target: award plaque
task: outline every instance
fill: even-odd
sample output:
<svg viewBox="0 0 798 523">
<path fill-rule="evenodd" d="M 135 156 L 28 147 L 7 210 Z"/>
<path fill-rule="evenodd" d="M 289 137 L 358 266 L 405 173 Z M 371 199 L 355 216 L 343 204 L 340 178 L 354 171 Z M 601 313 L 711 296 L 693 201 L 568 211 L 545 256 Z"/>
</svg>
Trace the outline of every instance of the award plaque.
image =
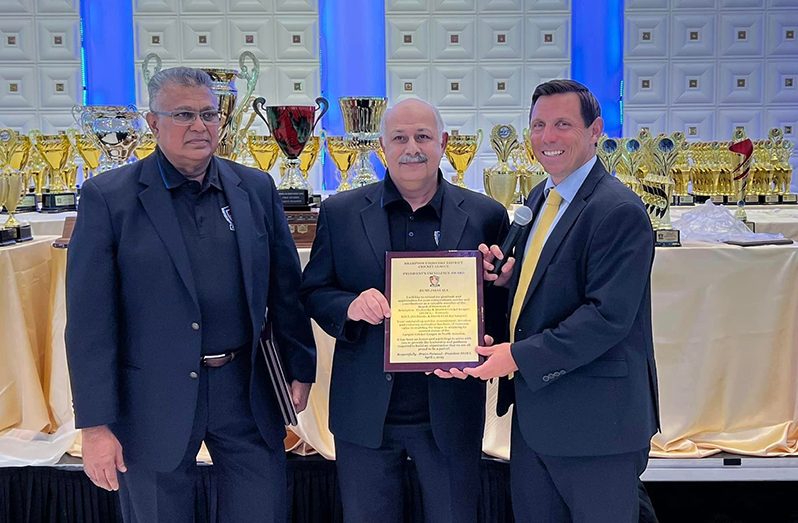
<svg viewBox="0 0 798 523">
<path fill-rule="evenodd" d="M 476 351 L 476 347 L 484 342 L 484 319 L 482 265 L 482 254 L 478 251 L 431 251 L 427 252 L 386 252 L 386 294 L 391 310 L 391 316 L 385 320 L 385 339 L 384 370 L 392 372 L 430 372 L 436 369 L 464 368 L 477 366 L 484 360 Z"/>
</svg>

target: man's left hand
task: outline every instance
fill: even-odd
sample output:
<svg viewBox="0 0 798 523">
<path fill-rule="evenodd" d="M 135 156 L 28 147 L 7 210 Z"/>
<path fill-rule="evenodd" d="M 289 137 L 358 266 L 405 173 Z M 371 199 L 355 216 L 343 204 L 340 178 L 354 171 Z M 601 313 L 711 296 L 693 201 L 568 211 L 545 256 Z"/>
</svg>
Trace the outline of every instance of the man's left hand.
<svg viewBox="0 0 798 523">
<path fill-rule="evenodd" d="M 503 377 L 518 370 L 516 363 L 513 358 L 510 348 L 511 348 L 511 343 L 502 343 L 497 345 L 477 347 L 477 353 L 488 358 L 481 366 L 463 369 L 466 375 L 475 377 L 483 380 L 487 380 L 498 377 Z"/>
<path fill-rule="evenodd" d="M 292 401 L 297 412 L 298 413 L 302 412 L 306 408 L 311 387 L 312 384 L 308 383 L 304 383 L 294 380 L 291 384 L 291 393 Z"/>
</svg>

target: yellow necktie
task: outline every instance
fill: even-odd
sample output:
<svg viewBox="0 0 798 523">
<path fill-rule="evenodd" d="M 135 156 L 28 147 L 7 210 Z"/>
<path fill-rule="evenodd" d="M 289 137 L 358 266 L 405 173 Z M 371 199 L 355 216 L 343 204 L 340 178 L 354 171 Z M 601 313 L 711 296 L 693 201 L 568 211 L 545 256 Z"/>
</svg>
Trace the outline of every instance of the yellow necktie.
<svg viewBox="0 0 798 523">
<path fill-rule="evenodd" d="M 549 230 L 558 212 L 562 198 L 556 190 L 551 188 L 545 202 L 543 213 L 535 231 L 529 249 L 524 257 L 512 306 L 510 320 L 510 337 L 511 343 L 515 341 L 514 337 L 517 323 L 524 301 Z"/>
</svg>

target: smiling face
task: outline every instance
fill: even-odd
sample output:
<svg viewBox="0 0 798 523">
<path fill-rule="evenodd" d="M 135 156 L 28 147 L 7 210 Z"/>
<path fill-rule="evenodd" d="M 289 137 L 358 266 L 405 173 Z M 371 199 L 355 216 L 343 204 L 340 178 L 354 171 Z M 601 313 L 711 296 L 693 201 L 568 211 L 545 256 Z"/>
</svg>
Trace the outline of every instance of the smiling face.
<svg viewBox="0 0 798 523">
<path fill-rule="evenodd" d="M 530 138 L 535 156 L 556 184 L 560 182 L 589 160 L 596 152 L 596 144 L 603 130 L 603 121 L 599 116 L 589 126 L 584 122 L 580 110 L 580 99 L 576 93 L 571 92 L 538 97 L 532 110 L 530 118 Z"/>
<path fill-rule="evenodd" d="M 386 159 L 391 178 L 402 193 L 424 191 L 437 187 L 437 173 L 445 148 L 448 136 L 438 125 L 432 107 L 425 103 L 417 100 L 404 100 L 385 113 L 384 132 L 380 140 Z"/>
<path fill-rule="evenodd" d="M 202 178 L 219 141 L 218 132 L 219 123 L 207 123 L 197 116 L 189 126 L 177 126 L 170 115 L 160 115 L 150 112 L 147 116 L 147 121 L 157 141 L 159 147 L 169 161 L 187 178 Z M 217 109 L 217 100 L 206 86 L 185 86 L 170 82 L 162 88 L 153 104 L 157 111 L 168 113 L 183 110 L 197 112 Z"/>
</svg>

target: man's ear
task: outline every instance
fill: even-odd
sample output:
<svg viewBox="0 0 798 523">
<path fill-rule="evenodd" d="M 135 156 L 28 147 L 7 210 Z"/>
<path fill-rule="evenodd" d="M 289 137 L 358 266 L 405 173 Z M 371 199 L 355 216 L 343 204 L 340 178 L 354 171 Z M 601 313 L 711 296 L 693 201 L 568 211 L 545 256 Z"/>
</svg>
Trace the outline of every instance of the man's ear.
<svg viewBox="0 0 798 523">
<path fill-rule="evenodd" d="M 445 151 L 447 143 L 448 143 L 448 136 L 449 138 L 448 132 L 444 131 L 442 132 L 441 141 L 441 149 Z"/>
<path fill-rule="evenodd" d="M 596 145 L 603 132 L 604 127 L 604 123 L 602 117 L 597 117 L 591 125 L 590 128 L 590 133 L 593 140 L 594 145 Z"/>
<path fill-rule="evenodd" d="M 149 112 L 145 114 L 145 118 L 150 129 L 156 139 L 159 133 L 158 124 L 158 119 L 156 114 Z"/>
</svg>

